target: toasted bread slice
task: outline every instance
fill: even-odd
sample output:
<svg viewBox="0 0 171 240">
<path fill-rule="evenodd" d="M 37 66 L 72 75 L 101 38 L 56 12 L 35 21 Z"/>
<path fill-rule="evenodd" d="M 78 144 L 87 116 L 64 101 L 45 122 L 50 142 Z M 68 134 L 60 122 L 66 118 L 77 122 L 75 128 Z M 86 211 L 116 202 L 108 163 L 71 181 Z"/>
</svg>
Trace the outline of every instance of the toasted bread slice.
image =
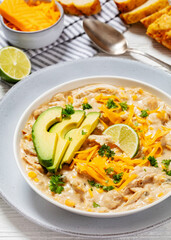
<svg viewBox="0 0 171 240">
<path fill-rule="evenodd" d="M 87 15 L 97 14 L 99 11 L 100 13 L 101 7 L 99 0 L 73 0 L 74 6 L 84 14 Z"/>
<path fill-rule="evenodd" d="M 163 15 L 163 14 L 168 13 L 171 11 L 171 6 L 169 6 L 165 8 L 147 17 L 142 19 L 141 22 L 146 28 L 157 19 Z"/>
<path fill-rule="evenodd" d="M 74 15 L 91 15 L 99 13 L 101 10 L 101 6 L 99 0 L 58 0 L 58 2 L 60 2 L 64 9 L 65 13 L 71 14 Z"/>
<path fill-rule="evenodd" d="M 151 24 L 149 26 L 147 30 L 147 35 L 148 35 L 153 38 L 157 41 L 170 49 L 171 49 L 171 12 L 164 14 Z"/>
<path fill-rule="evenodd" d="M 171 30 L 165 34 L 165 39 L 162 40 L 162 42 L 163 46 L 164 46 L 171 50 Z"/>
<path fill-rule="evenodd" d="M 77 15 L 82 15 L 81 11 L 80 11 L 74 6 L 73 1 L 74 0 L 57 0 L 62 6 L 66 14 Z"/>
<path fill-rule="evenodd" d="M 169 5 L 169 4 L 168 0 L 148 0 L 148 1 L 144 3 L 144 4 L 133 10 L 129 12 L 125 13 L 124 13 L 120 15 L 122 19 L 123 19 L 125 23 L 130 24 L 131 24 L 135 23 L 139 21 L 145 17 L 150 15 L 164 8 Z"/>
<path fill-rule="evenodd" d="M 148 0 L 114 0 L 114 1 L 116 4 L 119 10 L 119 11 L 125 13 L 123 12 L 128 12 L 138 7 L 147 1 Z"/>
</svg>

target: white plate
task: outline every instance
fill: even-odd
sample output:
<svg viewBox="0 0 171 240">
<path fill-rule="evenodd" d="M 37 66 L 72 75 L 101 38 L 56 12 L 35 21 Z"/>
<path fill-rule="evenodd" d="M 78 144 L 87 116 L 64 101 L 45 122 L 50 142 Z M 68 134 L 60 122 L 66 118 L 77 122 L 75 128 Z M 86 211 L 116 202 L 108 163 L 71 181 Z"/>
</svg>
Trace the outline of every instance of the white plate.
<svg viewBox="0 0 171 240">
<path fill-rule="evenodd" d="M 160 225 L 169 220 L 171 215 L 170 198 L 166 199 L 161 203 L 148 209 L 133 215 L 110 219 L 97 219 L 81 216 L 68 212 L 57 207 L 43 199 L 31 189 L 23 179 L 16 165 L 12 148 L 13 136 L 15 128 L 20 117 L 26 108 L 39 96 L 46 91 L 66 81 L 93 76 L 121 76 L 135 79 L 152 84 L 171 95 L 171 80 L 170 75 L 164 72 L 140 63 L 132 61 L 107 57 L 102 57 L 68 63 L 53 66 L 33 74 L 13 87 L 6 95 L 1 103 L 0 110 L 0 137 L 1 141 L 0 148 L 1 157 L 0 178 L 0 191 L 3 197 L 22 214 L 34 222 L 51 229 L 78 236 L 104 237 L 121 236 L 127 235 L 140 231 L 146 230 Z"/>
</svg>

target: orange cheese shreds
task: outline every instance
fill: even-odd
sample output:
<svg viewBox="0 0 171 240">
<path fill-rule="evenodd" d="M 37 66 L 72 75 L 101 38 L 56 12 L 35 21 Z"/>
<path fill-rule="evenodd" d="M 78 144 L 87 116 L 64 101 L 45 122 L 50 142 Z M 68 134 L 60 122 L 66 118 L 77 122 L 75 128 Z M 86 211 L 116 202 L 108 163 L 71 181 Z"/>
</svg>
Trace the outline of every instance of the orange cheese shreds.
<svg viewBox="0 0 171 240">
<path fill-rule="evenodd" d="M 109 99 L 111 99 L 118 102 L 121 102 L 121 100 L 119 99 L 120 98 L 114 95 L 112 95 L 106 96 L 101 93 L 100 95 L 99 93 L 99 95 L 95 97 L 95 100 L 100 103 L 106 104 Z"/>
<path fill-rule="evenodd" d="M 69 167 L 71 169 L 73 169 L 75 163 L 73 162 L 75 161 L 72 161 Z"/>
<path fill-rule="evenodd" d="M 162 120 L 164 121 L 166 117 L 166 111 L 164 110 L 160 111 L 157 112 L 157 117 Z"/>
<path fill-rule="evenodd" d="M 5 22 L 6 26 L 14 30 L 20 31 L 20 29 L 15 26 L 15 25 L 10 22 L 8 22 L 5 18 L 4 20 L 4 24 Z"/>
<path fill-rule="evenodd" d="M 128 184 L 129 183 L 134 180 L 137 176 L 136 174 L 132 174 L 128 179 L 127 177 L 127 180 L 120 186 L 118 190 L 120 190 L 126 187 Z"/>
<path fill-rule="evenodd" d="M 106 130 L 109 126 L 110 125 L 108 125 L 100 118 L 99 121 L 100 119 L 100 121 L 103 125 Z"/>
<path fill-rule="evenodd" d="M 149 160 L 146 158 L 145 160 L 141 162 L 138 166 L 142 166 L 146 164 L 150 165 L 149 164 Z"/>
<path fill-rule="evenodd" d="M 108 118 L 113 124 L 120 123 L 122 122 L 122 118 L 120 116 L 124 113 L 120 112 L 122 113 L 117 113 L 113 112 L 110 108 L 109 110 L 105 105 L 102 105 L 100 108 L 101 111 L 104 112 L 104 116 Z"/>
<path fill-rule="evenodd" d="M 106 157 L 102 157 L 98 155 L 98 151 L 99 147 L 98 145 L 86 150 L 78 152 L 76 157 L 73 160 L 76 165 L 76 169 L 81 173 L 84 173 L 90 176 L 90 178 L 103 185 L 104 186 L 112 186 L 117 190 L 124 188 L 131 180 L 131 179 L 135 178 L 135 175 L 131 175 L 130 177 L 130 172 L 135 168 L 133 167 L 145 160 L 139 159 L 130 160 L 132 159 L 128 157 L 119 156 L 115 156 L 113 159 L 109 159 Z M 113 168 L 115 173 L 116 174 L 123 173 L 121 181 L 118 183 L 114 183 L 113 180 L 109 174 L 105 170 L 109 168 Z M 89 191 L 90 196 L 92 196 L 92 193 L 90 193 L 91 188 Z M 100 194 L 103 190 L 101 188 Z M 126 182 L 127 184 L 124 183 Z"/>
<path fill-rule="evenodd" d="M 32 31 L 36 31 L 44 29 L 49 27 L 58 21 L 60 14 L 59 10 L 58 10 L 54 0 L 50 2 L 44 2 L 36 1 L 33 5 L 33 1 L 29 1 L 28 4 L 23 0 L 4 0 L 0 5 L 0 13 L 3 17 L 3 18 L 7 20 L 8 24 L 7 25 L 13 29 L 18 30 L 31 32 Z"/>
<path fill-rule="evenodd" d="M 169 150 L 171 150 L 171 146 L 170 145 L 166 145 L 166 148 Z"/>
<path fill-rule="evenodd" d="M 132 181 L 137 178 L 137 174 L 132 174 L 132 172 L 136 166 L 144 166 L 142 165 L 150 166 L 149 156 L 153 156 L 156 158 L 161 156 L 163 152 L 163 148 L 161 142 L 162 137 L 168 134 L 171 130 L 170 128 L 164 127 L 159 128 L 153 133 L 149 135 L 149 130 L 154 130 L 148 117 L 144 118 L 139 115 L 136 110 L 141 111 L 140 107 L 133 105 L 127 105 L 128 107 L 124 112 L 120 106 L 121 100 L 117 96 L 113 95 L 108 96 L 100 94 L 94 98 L 96 101 L 101 104 L 99 108 L 102 113 L 102 119 L 99 120 L 103 125 L 106 130 L 110 125 L 120 123 L 126 124 L 132 127 L 137 133 L 139 135 L 141 151 L 143 154 L 143 159 L 139 158 L 133 159 L 124 155 L 116 155 L 117 151 L 115 149 L 115 156 L 112 158 L 108 158 L 105 156 L 99 156 L 98 151 L 100 147 L 99 145 L 77 152 L 70 166 L 71 170 L 75 165 L 75 169 L 80 173 L 87 174 L 90 178 L 90 180 L 94 180 L 102 185 L 99 190 L 100 192 L 105 191 L 103 188 L 105 186 L 112 186 L 115 190 L 119 191 L 123 189 Z M 148 110 L 148 114 L 156 113 L 156 118 L 158 114 L 162 118 L 166 111 L 159 111 L 159 108 L 153 110 Z M 117 108 L 109 108 L 106 106 L 109 99 L 111 99 L 116 102 Z M 114 181 L 114 175 L 120 174 L 120 177 L 119 181 Z M 137 93 L 142 94 L 144 91 L 140 89 Z M 92 198 L 92 189 L 89 189 L 89 193 Z M 138 95 L 133 95 L 133 99 L 136 100 Z M 165 146 L 169 149 L 171 149 L 170 145 Z M 111 173 L 108 169 L 113 169 Z"/>
<path fill-rule="evenodd" d="M 129 108 L 129 114 L 127 120 L 126 119 L 125 124 L 129 124 L 128 125 L 132 123 L 132 119 L 134 115 L 134 105 L 130 105 Z"/>
</svg>

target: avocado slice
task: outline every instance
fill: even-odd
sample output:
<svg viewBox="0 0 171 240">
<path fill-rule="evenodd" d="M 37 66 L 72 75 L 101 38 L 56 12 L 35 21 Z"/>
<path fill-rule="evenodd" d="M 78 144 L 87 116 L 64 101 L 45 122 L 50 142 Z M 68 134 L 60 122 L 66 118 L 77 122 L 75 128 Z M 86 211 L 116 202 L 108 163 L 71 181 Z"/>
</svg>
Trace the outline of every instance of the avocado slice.
<svg viewBox="0 0 171 240">
<path fill-rule="evenodd" d="M 89 113 L 88 113 L 85 119 L 81 125 L 78 129 L 74 129 L 70 131 L 66 134 L 65 139 L 69 139 L 69 138 L 73 139 L 70 144 L 62 160 L 61 165 L 65 163 L 70 164 L 76 152 L 77 152 L 88 137 L 94 130 L 96 127 L 99 121 L 100 113 L 98 112 L 91 112 Z"/>
<path fill-rule="evenodd" d="M 50 133 L 56 133 L 58 137 L 58 140 L 55 152 L 53 159 L 53 165 L 47 168 L 48 171 L 51 172 L 55 173 L 56 172 L 58 168 L 62 158 L 66 151 L 71 141 L 71 139 L 65 138 L 65 136 L 67 133 L 69 131 L 74 128 L 78 128 L 84 119 L 85 117 L 85 112 L 81 110 L 76 110 L 75 113 L 70 116 L 70 118 L 64 118 L 62 121 L 62 122 L 56 124 L 50 129 Z"/>
<path fill-rule="evenodd" d="M 58 137 L 56 133 L 52 133 L 48 132 L 49 128 L 54 124 L 61 121 L 62 119 L 62 108 L 60 107 L 52 107 L 41 113 L 35 122 L 32 129 L 32 137 L 34 146 L 38 156 L 39 162 L 39 163 L 45 167 L 51 166 L 53 163 L 53 159 L 52 159 L 54 154 L 55 148 L 57 141 L 57 137 Z"/>
</svg>

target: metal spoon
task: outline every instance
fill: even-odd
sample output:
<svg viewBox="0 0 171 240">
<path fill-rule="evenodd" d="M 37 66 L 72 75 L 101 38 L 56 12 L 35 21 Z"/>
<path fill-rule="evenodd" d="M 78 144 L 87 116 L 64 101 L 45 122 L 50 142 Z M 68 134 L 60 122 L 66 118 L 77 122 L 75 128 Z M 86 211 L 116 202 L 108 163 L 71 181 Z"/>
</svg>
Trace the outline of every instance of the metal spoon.
<svg viewBox="0 0 171 240">
<path fill-rule="evenodd" d="M 97 20 L 88 19 L 84 19 L 83 24 L 84 29 L 87 34 L 89 37 L 98 48 L 104 52 L 109 54 L 112 55 L 120 55 L 125 53 L 126 52 L 131 52 L 145 56 L 161 65 L 167 69 L 167 70 L 171 71 L 171 65 L 168 64 L 152 56 L 147 53 L 142 52 L 136 49 L 130 48 L 128 48 L 127 42 L 124 36 L 118 31 L 109 25 L 101 22 Z"/>
</svg>

